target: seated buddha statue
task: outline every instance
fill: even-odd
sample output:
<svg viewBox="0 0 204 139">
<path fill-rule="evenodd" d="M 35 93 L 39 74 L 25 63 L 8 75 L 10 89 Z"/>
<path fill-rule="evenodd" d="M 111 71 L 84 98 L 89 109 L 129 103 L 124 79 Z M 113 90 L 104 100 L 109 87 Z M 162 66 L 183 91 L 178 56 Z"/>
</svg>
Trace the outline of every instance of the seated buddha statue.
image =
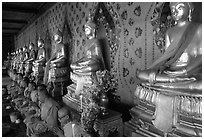
<svg viewBox="0 0 204 139">
<path fill-rule="evenodd" d="M 17 54 L 15 50 L 13 53 L 12 62 L 11 61 L 12 66 L 12 69 L 16 69 L 16 62 Z"/>
<path fill-rule="evenodd" d="M 77 61 L 71 64 L 72 73 L 71 74 L 71 78 L 74 83 L 77 83 L 77 87 L 75 93 L 78 94 L 83 87 L 83 83 L 91 83 L 95 82 L 96 84 L 97 80 L 96 73 L 97 71 L 105 69 L 105 66 L 101 48 L 102 47 L 100 44 L 98 39 L 96 38 L 95 31 L 96 26 L 94 22 L 93 23 L 93 19 L 89 18 L 88 22 L 85 25 L 85 35 L 86 35 L 88 39 L 85 47 L 86 48 L 85 52 L 86 52 L 84 57 L 83 57 Z"/>
<path fill-rule="evenodd" d="M 137 87 L 135 93 L 135 98 L 137 98 L 137 102 L 136 106 L 132 108 L 132 113 L 136 113 L 137 117 L 136 119 L 142 119 L 144 124 L 146 120 L 152 124 L 152 122 L 155 128 L 166 133 L 176 131 L 183 134 L 187 135 L 200 136 L 202 133 L 202 127 L 200 131 L 200 120 L 202 124 L 202 121 L 200 117 L 202 113 L 200 109 L 200 103 L 202 103 L 202 32 L 202 27 L 200 23 L 196 23 L 191 20 L 192 16 L 193 8 L 193 4 L 186 2 L 171 2 L 170 6 L 172 17 L 175 22 L 175 26 L 172 27 L 167 30 L 165 40 L 165 51 L 163 55 L 150 65 L 148 69 L 139 71 L 136 76 L 141 80 L 142 84 Z M 143 104 L 147 105 L 141 100 L 145 100 L 148 105 L 145 109 Z M 151 104 L 153 111 L 151 110 L 148 108 Z M 192 117 L 198 120 L 195 122 Z M 196 124 L 198 126 L 191 126 Z M 148 112 L 148 110 L 152 111 L 153 112 Z M 141 109 L 142 105 L 144 109 Z"/>
<path fill-rule="evenodd" d="M 17 71 L 18 67 L 18 64 L 17 64 L 19 56 L 18 50 L 16 50 L 15 52 L 14 63 L 13 61 L 14 66 L 13 64 L 14 69 L 16 69 Z"/>
<path fill-rule="evenodd" d="M 23 65 L 24 55 L 23 48 L 20 48 L 19 51 L 19 57 L 18 61 L 19 59 L 18 64 L 18 68 L 19 66 L 18 72 L 23 74 Z"/>
<path fill-rule="evenodd" d="M 46 66 L 45 74 L 44 79 L 44 84 L 47 84 L 48 82 L 60 82 L 64 80 L 62 79 L 66 76 L 67 72 L 67 64 L 66 59 L 67 61 L 67 56 L 65 48 L 65 45 L 63 43 L 63 35 L 62 33 L 58 28 L 54 35 L 54 39 L 56 43 L 54 52 L 52 53 L 51 58 L 47 61 Z M 58 80 L 59 78 L 59 81 Z"/>
<path fill-rule="evenodd" d="M 33 74 L 36 78 L 36 82 L 41 81 L 42 83 L 44 74 L 44 69 L 46 61 L 46 52 L 44 46 L 44 40 L 40 39 L 38 41 L 38 49 L 39 47 L 37 57 L 33 62 Z M 34 52 L 31 53 L 33 53 L 32 55 L 34 56 Z"/>
<path fill-rule="evenodd" d="M 29 54 L 28 58 L 29 57 L 26 62 L 26 69 L 25 70 L 26 74 L 30 74 L 32 71 L 32 66 L 34 61 L 36 57 L 36 54 L 34 49 L 34 45 L 35 44 L 31 43 L 29 45 L 28 56 Z"/>
<path fill-rule="evenodd" d="M 27 46 L 24 46 L 23 49 L 23 59 L 22 63 L 23 69 L 23 73 L 25 74 L 26 67 L 26 63 L 29 58 L 29 55 Z"/>
<path fill-rule="evenodd" d="M 189 3 L 171 3 L 170 6 L 172 14 L 173 19 L 176 21 L 176 25 L 168 30 L 167 29 L 166 36 L 166 42 L 165 51 L 163 55 L 157 60 L 146 70 L 141 71 L 137 73 L 138 78 L 148 83 L 152 86 L 156 86 L 164 88 L 182 89 L 186 89 L 193 90 L 193 89 L 200 90 L 203 88 L 201 87 L 202 79 L 201 77 L 202 73 L 202 28 L 201 24 L 190 21 L 189 18 L 191 18 L 191 12 L 192 10 Z"/>
</svg>

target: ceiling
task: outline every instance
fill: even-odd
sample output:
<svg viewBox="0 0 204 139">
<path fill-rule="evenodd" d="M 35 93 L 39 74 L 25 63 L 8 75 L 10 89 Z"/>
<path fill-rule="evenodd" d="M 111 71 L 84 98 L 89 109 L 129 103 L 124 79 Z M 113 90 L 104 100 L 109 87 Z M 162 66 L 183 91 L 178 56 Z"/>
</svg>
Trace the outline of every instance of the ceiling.
<svg viewBox="0 0 204 139">
<path fill-rule="evenodd" d="M 42 14 L 53 5 L 56 4 L 53 2 L 2 2 L 2 35 L 5 36 L 11 36 L 11 37 L 18 34 L 25 28 L 30 24 L 38 17 Z"/>
</svg>

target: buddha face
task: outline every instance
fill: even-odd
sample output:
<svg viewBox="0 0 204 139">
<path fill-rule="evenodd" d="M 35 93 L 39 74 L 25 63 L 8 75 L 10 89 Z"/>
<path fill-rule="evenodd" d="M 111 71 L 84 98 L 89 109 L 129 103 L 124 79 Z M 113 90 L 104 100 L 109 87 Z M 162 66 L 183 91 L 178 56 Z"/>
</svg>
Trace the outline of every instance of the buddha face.
<svg viewBox="0 0 204 139">
<path fill-rule="evenodd" d="M 89 26 L 85 26 L 85 35 L 90 39 L 94 37 L 94 29 Z"/>
<path fill-rule="evenodd" d="M 26 51 L 26 47 L 23 47 L 23 52 L 25 52 Z"/>
<path fill-rule="evenodd" d="M 170 4 L 171 12 L 172 16 L 175 21 L 186 21 L 189 15 L 189 9 L 190 11 L 188 4 L 184 3 L 172 3 Z"/>
<path fill-rule="evenodd" d="M 60 35 L 56 34 L 54 36 L 54 40 L 57 42 L 61 42 L 62 38 Z"/>
<path fill-rule="evenodd" d="M 38 47 L 41 47 L 43 44 L 41 40 L 39 40 L 38 43 Z"/>
<path fill-rule="evenodd" d="M 34 46 L 32 45 L 34 44 L 30 44 L 29 47 L 30 50 L 32 50 Z"/>
</svg>

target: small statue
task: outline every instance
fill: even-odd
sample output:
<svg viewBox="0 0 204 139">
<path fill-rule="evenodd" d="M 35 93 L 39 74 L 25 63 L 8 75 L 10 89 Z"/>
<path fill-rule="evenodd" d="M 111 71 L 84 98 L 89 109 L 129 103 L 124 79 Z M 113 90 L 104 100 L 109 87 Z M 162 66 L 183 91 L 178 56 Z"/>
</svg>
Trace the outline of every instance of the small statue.
<svg viewBox="0 0 204 139">
<path fill-rule="evenodd" d="M 40 39 L 38 41 L 38 48 L 39 48 L 36 60 L 34 61 L 33 62 L 33 75 L 35 76 L 36 80 L 37 83 L 41 82 L 41 83 L 43 82 L 44 70 L 45 65 L 46 61 L 46 52 L 44 46 L 44 40 Z"/>
<path fill-rule="evenodd" d="M 34 48 L 34 44 L 30 42 L 29 47 L 29 52 L 28 50 L 29 56 L 27 57 L 29 57 L 26 62 L 26 68 L 25 73 L 26 71 L 27 76 L 31 73 L 32 73 L 33 60 L 34 61 L 36 57 L 36 54 Z"/>
<path fill-rule="evenodd" d="M 23 62 L 26 62 L 29 58 L 28 50 L 26 44 L 23 48 Z"/>
<path fill-rule="evenodd" d="M 44 46 L 44 40 L 40 39 L 38 41 L 38 49 L 39 47 L 37 57 L 35 61 L 32 63 L 35 65 L 44 65 L 46 61 L 46 52 Z"/>
<path fill-rule="evenodd" d="M 24 49 L 22 48 L 19 49 L 19 55 L 20 53 L 19 58 L 19 63 L 18 61 L 19 65 L 19 69 L 18 72 L 24 74 L 23 71 L 24 73 L 23 65 L 24 67 L 24 62 L 23 64 L 24 60 Z"/>
<path fill-rule="evenodd" d="M 34 48 L 34 44 L 30 42 L 29 47 L 29 60 L 28 58 L 27 62 L 33 62 L 35 60 L 36 56 L 36 54 Z"/>
<path fill-rule="evenodd" d="M 145 82 L 149 82 L 150 86 L 157 86 L 165 88 L 184 89 L 194 90 L 192 89 L 201 90 L 202 88 L 202 59 L 202 28 L 201 24 L 197 23 L 193 23 L 191 20 L 191 14 L 193 9 L 191 3 L 171 3 L 170 6 L 172 14 L 173 19 L 175 20 L 177 24 L 166 32 L 166 44 L 165 49 L 166 47 L 165 53 L 157 60 L 146 70 L 141 71 L 137 74 L 138 78 L 139 78 Z"/>
</svg>

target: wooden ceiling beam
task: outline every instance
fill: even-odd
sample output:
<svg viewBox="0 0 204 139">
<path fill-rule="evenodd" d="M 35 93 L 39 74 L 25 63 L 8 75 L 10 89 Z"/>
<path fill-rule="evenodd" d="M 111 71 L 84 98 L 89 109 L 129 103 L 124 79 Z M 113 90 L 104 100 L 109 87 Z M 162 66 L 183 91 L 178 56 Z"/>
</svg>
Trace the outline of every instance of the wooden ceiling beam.
<svg viewBox="0 0 204 139">
<path fill-rule="evenodd" d="M 17 12 L 26 13 L 30 13 L 37 14 L 38 12 L 38 10 L 34 8 L 29 8 L 17 7 L 5 5 L 2 5 L 2 10 L 5 11 Z"/>
<path fill-rule="evenodd" d="M 2 22 L 13 23 L 26 24 L 29 22 L 25 20 L 21 20 L 11 19 L 2 19 Z"/>
<path fill-rule="evenodd" d="M 2 27 L 3 30 L 20 30 L 22 28 L 12 27 Z"/>
</svg>

